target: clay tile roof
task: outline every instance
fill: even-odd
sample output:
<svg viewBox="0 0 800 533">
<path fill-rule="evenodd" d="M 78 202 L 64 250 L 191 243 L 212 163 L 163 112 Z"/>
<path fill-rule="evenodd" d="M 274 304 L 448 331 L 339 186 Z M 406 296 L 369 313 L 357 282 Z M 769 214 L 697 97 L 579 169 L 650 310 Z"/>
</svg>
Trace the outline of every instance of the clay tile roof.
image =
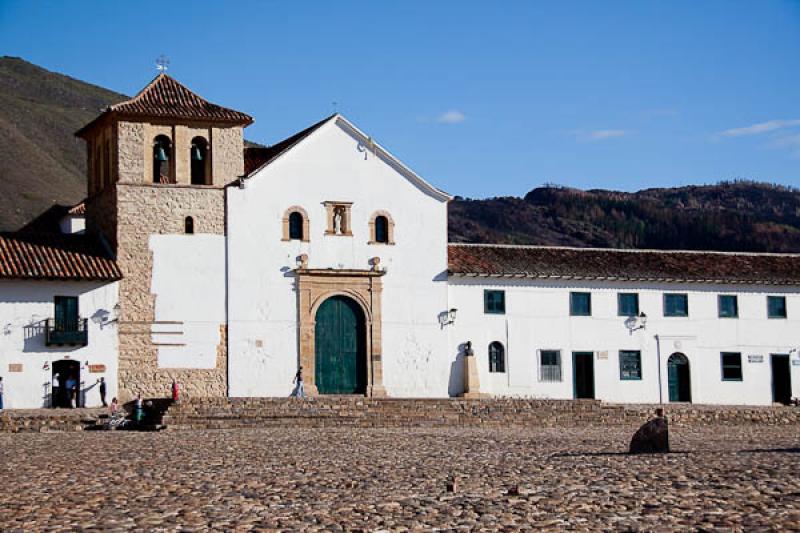
<svg viewBox="0 0 800 533">
<path fill-rule="evenodd" d="M 98 243 L 82 235 L 0 233 L 0 279 L 74 280 L 99 281 L 112 281 L 121 279 L 122 275 L 118 265 L 102 249 Z"/>
<path fill-rule="evenodd" d="M 592 249 L 526 246 L 450 244 L 448 248 L 449 273 L 456 276 L 513 277 L 522 278 L 701 283 L 721 283 L 783 285 L 800 285 L 800 254 L 767 254 L 712 252 L 636 250 Z"/>
<path fill-rule="evenodd" d="M 287 151 L 311 134 L 324 124 L 338 115 L 334 114 L 275 144 L 268 147 L 251 147 L 245 148 L 244 154 L 245 162 L 245 175 L 249 175 L 253 172 L 267 165 L 276 159 L 278 156 Z"/>
<path fill-rule="evenodd" d="M 229 124 L 248 125 L 253 123 L 253 118 L 247 114 L 217 105 L 207 101 L 165 73 L 161 73 L 134 97 L 128 100 L 109 106 L 101 117 L 109 113 L 114 113 L 123 117 L 129 117 L 175 119 L 182 119 Z M 100 116 L 75 134 L 79 137 L 100 118 Z"/>
</svg>

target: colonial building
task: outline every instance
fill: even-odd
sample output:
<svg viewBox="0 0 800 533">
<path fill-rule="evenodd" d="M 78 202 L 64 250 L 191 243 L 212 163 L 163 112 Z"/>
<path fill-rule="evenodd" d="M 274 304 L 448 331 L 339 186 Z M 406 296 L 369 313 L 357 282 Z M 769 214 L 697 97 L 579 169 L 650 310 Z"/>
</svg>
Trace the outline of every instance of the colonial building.
<svg viewBox="0 0 800 533">
<path fill-rule="evenodd" d="M 448 397 L 464 393 L 464 369 L 473 368 L 470 393 L 478 395 L 600 399 L 617 402 L 677 402 L 767 404 L 800 395 L 800 255 L 638 251 L 447 244 L 447 204 L 451 197 L 428 183 L 338 113 L 268 148 L 244 148 L 242 129 L 253 121 L 249 116 L 208 102 L 163 73 L 131 100 L 112 106 L 77 134 L 87 142 L 88 185 L 83 236 L 5 235 L 0 242 L 0 322 L 9 324 L 2 340 L 0 372 L 5 378 L 7 407 L 48 406 L 56 365 L 80 376 L 84 404 L 96 405 L 100 398 L 89 387 L 103 373 L 111 391 L 126 400 L 137 394 L 164 397 L 173 378 L 192 396 L 288 396 L 294 374 L 302 367 L 308 393 L 404 397 Z M 76 208 L 59 221 L 64 233 L 83 231 L 82 208 Z M 58 337 L 84 344 L 52 344 Z M 64 274 L 65 265 L 83 265 Z M 77 307 L 63 299 L 78 296 Z"/>
</svg>

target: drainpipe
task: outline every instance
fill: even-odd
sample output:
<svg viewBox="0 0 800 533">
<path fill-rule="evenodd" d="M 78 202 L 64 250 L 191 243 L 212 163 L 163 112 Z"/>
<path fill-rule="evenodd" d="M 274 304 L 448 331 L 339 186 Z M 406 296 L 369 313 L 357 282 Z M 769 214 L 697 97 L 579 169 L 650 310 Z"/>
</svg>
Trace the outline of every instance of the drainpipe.
<svg viewBox="0 0 800 533">
<path fill-rule="evenodd" d="M 660 405 L 663 405 L 662 379 L 661 351 L 660 346 L 660 339 L 658 334 L 654 335 L 657 344 L 657 348 L 658 380 L 659 402 Z"/>
</svg>

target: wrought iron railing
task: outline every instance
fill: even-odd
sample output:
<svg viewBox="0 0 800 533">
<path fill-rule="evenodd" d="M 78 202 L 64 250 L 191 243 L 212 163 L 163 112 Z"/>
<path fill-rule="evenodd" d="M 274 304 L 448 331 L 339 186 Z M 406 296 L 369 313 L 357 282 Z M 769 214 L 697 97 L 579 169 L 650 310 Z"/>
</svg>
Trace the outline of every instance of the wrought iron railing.
<svg viewBox="0 0 800 533">
<path fill-rule="evenodd" d="M 51 319 L 46 320 L 45 330 L 46 346 L 61 345 L 75 345 L 86 346 L 88 343 L 88 319 L 85 318 L 72 321 L 58 321 Z"/>
</svg>

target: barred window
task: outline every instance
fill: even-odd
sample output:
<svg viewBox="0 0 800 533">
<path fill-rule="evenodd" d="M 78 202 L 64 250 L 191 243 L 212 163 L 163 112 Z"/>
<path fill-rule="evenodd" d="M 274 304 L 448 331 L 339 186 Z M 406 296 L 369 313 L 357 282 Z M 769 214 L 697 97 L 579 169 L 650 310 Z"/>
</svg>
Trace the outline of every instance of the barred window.
<svg viewBox="0 0 800 533">
<path fill-rule="evenodd" d="M 642 380 L 641 357 L 641 352 L 637 350 L 622 350 L 619 352 L 620 374 L 620 380 Z"/>
<path fill-rule="evenodd" d="M 489 371 L 492 373 L 505 373 L 505 359 L 504 348 L 501 342 L 495 341 L 491 343 L 490 342 L 488 351 L 489 355 Z"/>
<path fill-rule="evenodd" d="M 560 382 L 562 379 L 561 364 L 561 355 L 559 350 L 540 350 L 540 357 L 539 380 L 543 382 Z"/>
</svg>

